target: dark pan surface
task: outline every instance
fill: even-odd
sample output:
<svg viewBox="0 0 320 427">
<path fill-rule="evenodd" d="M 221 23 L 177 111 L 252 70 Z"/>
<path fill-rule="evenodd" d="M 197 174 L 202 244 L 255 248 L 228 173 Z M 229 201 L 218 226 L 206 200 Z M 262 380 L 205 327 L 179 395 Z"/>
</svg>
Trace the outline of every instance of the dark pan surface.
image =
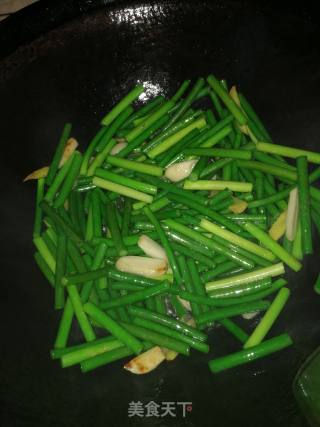
<svg viewBox="0 0 320 427">
<path fill-rule="evenodd" d="M 214 330 L 211 334 L 212 350 L 210 356 L 194 354 L 189 358 L 180 357 L 172 363 L 164 364 L 148 376 L 133 376 L 123 371 L 119 362 L 83 376 L 77 368 L 63 370 L 48 357 L 54 339 L 59 317 L 52 309 L 52 293 L 34 263 L 31 238 L 34 203 L 34 185 L 20 183 L 28 172 L 49 162 L 64 122 L 71 121 L 74 125 L 74 135 L 84 147 L 97 128 L 100 117 L 137 82 L 144 82 L 149 89 L 148 96 L 157 93 L 172 94 L 180 81 L 212 72 L 239 85 L 263 118 L 276 142 L 319 150 L 320 120 L 320 61 L 319 43 L 320 29 L 313 13 L 302 6 L 298 9 L 274 8 L 266 2 L 198 1 L 167 1 L 149 4 L 140 2 L 123 3 L 43 1 L 0 26 L 1 53 L 11 55 L 0 61 L 1 161 L 1 257 L 2 287 L 0 303 L 1 325 L 0 418 L 1 426 L 143 426 L 153 424 L 159 426 L 300 426 L 306 425 L 296 406 L 291 389 L 292 379 L 301 362 L 320 342 L 319 312 L 320 300 L 312 290 L 319 269 L 318 244 L 314 256 L 305 260 L 303 271 L 289 278 L 293 293 L 290 303 L 273 330 L 274 335 L 285 330 L 293 335 L 295 346 L 271 357 L 215 376 L 209 373 L 206 362 L 211 358 L 237 350 L 237 343 L 222 330 Z M 193 411 L 186 416 L 155 418 L 128 418 L 128 406 L 130 401 L 152 401 L 193 402 Z M 80 339 L 80 334 L 74 332 L 73 340 Z M 254 328 L 254 320 L 247 328 Z"/>
</svg>

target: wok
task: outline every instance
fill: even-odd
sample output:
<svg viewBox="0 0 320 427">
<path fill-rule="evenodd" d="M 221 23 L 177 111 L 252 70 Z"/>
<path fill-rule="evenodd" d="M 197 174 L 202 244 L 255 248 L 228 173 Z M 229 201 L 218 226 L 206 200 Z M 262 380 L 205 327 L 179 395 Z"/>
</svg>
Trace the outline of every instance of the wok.
<svg viewBox="0 0 320 427">
<path fill-rule="evenodd" d="M 282 1 L 275 9 L 271 2 L 229 1 L 162 1 L 152 2 L 130 1 L 41 1 L 0 23 L 1 199 L 1 349 L 0 394 L 1 426 L 144 426 L 152 424 L 159 426 L 305 426 L 306 422 L 296 406 L 291 387 L 292 379 L 303 360 L 320 342 L 319 312 L 320 300 L 312 288 L 319 270 L 319 243 L 315 245 L 315 254 L 305 259 L 303 271 L 289 276 L 292 298 L 273 330 L 273 335 L 287 330 L 294 338 L 295 346 L 257 362 L 215 375 L 208 372 L 208 359 L 236 351 L 237 343 L 224 330 L 217 328 L 210 333 L 211 351 L 210 355 L 194 354 L 188 358 L 180 357 L 145 376 L 134 376 L 122 369 L 121 361 L 87 374 L 81 374 L 78 368 L 63 369 L 49 357 L 59 319 L 52 307 L 52 293 L 33 260 L 32 233 L 35 187 L 31 184 L 22 184 L 22 179 L 29 171 L 49 163 L 64 122 L 71 121 L 74 127 L 73 133 L 83 148 L 94 134 L 102 115 L 136 83 L 141 82 L 147 87 L 146 99 L 160 93 L 170 96 L 182 80 L 214 73 L 229 82 L 238 84 L 259 113 L 277 143 L 319 150 L 320 120 L 320 57 L 319 46 L 320 28 L 314 12 L 307 3 L 288 7 Z M 192 402 L 192 410 L 183 418 L 180 410 L 176 417 L 127 417 L 130 401 L 151 402 Z M 73 342 L 80 340 L 80 332 L 74 331 Z M 256 320 L 244 326 L 253 329 Z"/>
</svg>

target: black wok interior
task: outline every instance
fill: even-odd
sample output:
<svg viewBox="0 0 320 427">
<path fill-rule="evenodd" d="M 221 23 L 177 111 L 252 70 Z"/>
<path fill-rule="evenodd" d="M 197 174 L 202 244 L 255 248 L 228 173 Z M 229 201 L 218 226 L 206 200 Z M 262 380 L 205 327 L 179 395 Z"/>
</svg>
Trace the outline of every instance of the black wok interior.
<svg viewBox="0 0 320 427">
<path fill-rule="evenodd" d="M 296 404 L 292 392 L 292 380 L 300 364 L 320 343 L 319 311 L 320 299 L 312 289 L 319 270 L 319 244 L 315 238 L 315 254 L 305 259 L 303 270 L 297 274 L 288 274 L 292 297 L 271 334 L 288 331 L 294 339 L 294 346 L 268 358 L 216 375 L 209 373 L 207 360 L 239 349 L 238 343 L 221 328 L 210 332 L 211 351 L 209 355 L 195 354 L 188 358 L 180 356 L 174 362 L 163 364 L 149 375 L 136 376 L 124 371 L 120 361 L 88 374 L 81 374 L 78 368 L 63 369 L 49 357 L 60 316 L 53 309 L 52 292 L 33 261 L 32 233 L 35 187 L 32 183 L 22 184 L 22 178 L 33 169 L 49 163 L 64 122 L 72 121 L 74 134 L 83 148 L 95 133 L 102 115 L 138 81 L 148 87 L 146 99 L 158 93 L 170 96 L 184 79 L 207 75 L 211 72 L 239 86 L 256 108 L 277 143 L 319 150 L 320 124 L 320 28 L 315 12 L 306 4 L 288 8 L 268 2 L 232 1 L 164 1 L 152 2 L 82 1 L 41 1 L 0 24 L 1 200 L 1 289 L 0 308 L 1 322 L 0 421 L 2 426 L 144 426 L 152 424 L 156 426 L 303 426 L 307 425 Z M 193 410 L 186 417 L 128 418 L 128 406 L 131 401 L 152 402 L 172 401 L 192 401 Z M 76 328 L 72 337 L 76 344 L 82 337 Z M 249 330 L 253 329 L 257 320 L 242 323 Z"/>
</svg>

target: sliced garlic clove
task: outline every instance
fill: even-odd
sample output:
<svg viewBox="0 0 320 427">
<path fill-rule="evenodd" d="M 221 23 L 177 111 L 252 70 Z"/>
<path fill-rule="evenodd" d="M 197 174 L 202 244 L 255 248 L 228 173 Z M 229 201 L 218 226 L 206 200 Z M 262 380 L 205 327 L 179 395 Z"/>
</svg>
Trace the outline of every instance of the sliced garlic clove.
<svg viewBox="0 0 320 427">
<path fill-rule="evenodd" d="M 259 314 L 259 311 L 253 311 L 255 312 L 250 312 L 242 314 L 242 317 L 247 320 L 250 320 L 255 317 Z"/>
<path fill-rule="evenodd" d="M 179 301 L 186 310 L 191 311 L 191 309 L 190 302 L 181 298 L 179 296 L 177 297 Z"/>
<path fill-rule="evenodd" d="M 230 211 L 236 214 L 238 214 L 242 213 L 246 210 L 248 205 L 246 201 L 240 199 L 235 197 L 233 197 L 233 203 L 229 208 Z"/>
<path fill-rule="evenodd" d="M 50 167 L 46 166 L 32 172 L 26 176 L 23 180 L 23 182 L 25 182 L 31 180 L 37 180 L 41 178 L 45 178 L 47 176 L 49 168 Z"/>
<path fill-rule="evenodd" d="M 78 142 L 73 138 L 69 138 L 66 143 L 61 159 L 59 165 L 59 169 L 67 161 L 76 149 L 78 146 Z M 23 180 L 23 182 L 25 182 L 31 180 L 36 180 L 41 178 L 45 178 L 48 173 L 49 169 L 48 165 L 38 169 L 32 172 L 26 176 Z"/>
<path fill-rule="evenodd" d="M 127 143 L 123 141 L 124 142 L 119 142 L 111 149 L 110 153 L 111 155 L 115 155 L 117 154 L 123 149 L 127 146 Z"/>
<path fill-rule="evenodd" d="M 122 137 L 117 137 L 113 138 L 115 139 L 117 143 L 126 142 L 126 139 Z"/>
<path fill-rule="evenodd" d="M 160 276 L 166 273 L 167 269 L 167 263 L 165 260 L 145 257 L 135 256 L 123 256 L 117 260 L 116 264 L 116 268 L 120 271 L 130 273 L 147 277 L 151 278 Z"/>
<path fill-rule="evenodd" d="M 290 191 L 286 220 L 286 236 L 289 241 L 293 241 L 296 235 L 298 223 L 299 202 L 298 199 L 298 190 L 299 189 L 295 188 L 294 189 Z"/>
<path fill-rule="evenodd" d="M 192 317 L 187 318 L 185 315 L 182 319 L 182 321 L 183 321 L 190 326 L 195 327 L 196 327 L 196 324 L 194 318 Z"/>
<path fill-rule="evenodd" d="M 244 111 L 241 105 L 239 97 L 236 86 L 232 86 L 229 92 L 230 96 L 234 101 L 237 105 L 239 107 L 240 107 L 243 112 L 245 112 Z"/>
<path fill-rule="evenodd" d="M 269 230 L 269 234 L 272 239 L 276 241 L 280 239 L 285 233 L 286 229 L 286 224 L 287 210 L 286 210 L 280 214 Z"/>
<path fill-rule="evenodd" d="M 172 350 L 168 349 L 164 347 L 161 347 L 167 361 L 171 361 L 175 359 L 175 358 L 180 354 Z M 189 325 L 189 326 L 196 327 L 195 321 L 194 321 L 193 317 L 190 316 L 190 314 L 185 314 L 181 319 L 181 321 Z"/>
<path fill-rule="evenodd" d="M 146 235 L 142 235 L 139 239 L 138 242 L 138 246 L 143 250 L 146 255 L 153 258 L 162 259 L 167 261 L 167 256 L 165 251 L 161 245 L 160 245 L 155 241 Z"/>
<path fill-rule="evenodd" d="M 59 163 L 59 168 L 61 168 L 71 156 L 79 145 L 76 139 L 74 138 L 69 138 L 66 143 L 63 154 Z"/>
<path fill-rule="evenodd" d="M 188 177 L 191 173 L 194 167 L 198 161 L 197 159 L 192 159 L 194 160 L 187 160 L 182 162 L 176 163 L 168 167 L 165 172 L 165 177 L 169 179 L 170 181 L 174 182 L 178 182 Z"/>
<path fill-rule="evenodd" d="M 158 345 L 152 348 L 134 358 L 124 365 L 124 369 L 125 369 L 134 374 L 145 374 L 150 372 L 156 368 L 160 364 L 165 360 L 165 356 L 162 350 Z"/>
<path fill-rule="evenodd" d="M 172 361 L 180 354 L 175 351 L 164 347 L 161 347 L 161 349 L 164 355 L 166 360 L 168 361 Z"/>
</svg>

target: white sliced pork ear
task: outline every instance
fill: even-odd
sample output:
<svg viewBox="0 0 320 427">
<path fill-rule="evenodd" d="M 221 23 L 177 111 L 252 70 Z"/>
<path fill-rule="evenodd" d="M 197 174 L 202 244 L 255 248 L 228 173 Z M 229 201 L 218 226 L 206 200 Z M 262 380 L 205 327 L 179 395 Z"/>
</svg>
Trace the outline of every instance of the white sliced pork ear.
<svg viewBox="0 0 320 427">
<path fill-rule="evenodd" d="M 134 374 L 144 374 L 148 373 L 153 370 L 161 363 L 165 360 L 165 356 L 163 352 L 159 346 L 156 346 L 152 348 L 132 359 L 124 365 L 124 369 L 125 369 Z"/>
<path fill-rule="evenodd" d="M 120 271 L 130 273 L 147 277 L 151 278 L 160 276 L 166 273 L 168 265 L 166 261 L 162 259 L 158 259 L 146 257 L 136 256 L 123 256 L 118 259 L 116 263 L 116 268 Z"/>
<path fill-rule="evenodd" d="M 111 155 L 115 155 L 117 154 L 128 145 L 127 144 L 124 140 L 123 142 L 119 142 L 111 149 L 110 153 Z"/>
<path fill-rule="evenodd" d="M 167 256 L 165 251 L 161 245 L 160 245 L 155 241 L 146 235 L 141 235 L 138 241 L 138 246 L 143 250 L 146 255 L 153 258 L 162 259 L 167 261 Z"/>
<path fill-rule="evenodd" d="M 198 159 L 194 159 L 192 160 L 188 160 L 177 163 L 174 164 L 168 167 L 165 172 L 165 177 L 169 179 L 170 181 L 174 182 L 178 182 L 188 177 L 191 173 L 194 167 L 198 161 Z"/>
</svg>

